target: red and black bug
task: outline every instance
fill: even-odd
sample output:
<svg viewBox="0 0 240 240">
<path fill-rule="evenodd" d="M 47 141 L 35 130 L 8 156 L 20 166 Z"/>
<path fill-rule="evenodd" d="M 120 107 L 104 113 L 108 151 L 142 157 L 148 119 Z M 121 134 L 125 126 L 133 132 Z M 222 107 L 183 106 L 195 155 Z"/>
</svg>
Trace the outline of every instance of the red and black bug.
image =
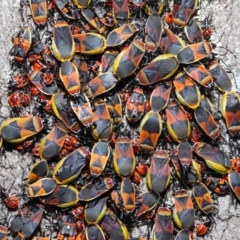
<svg viewBox="0 0 240 240">
<path fill-rule="evenodd" d="M 173 228 L 172 213 L 170 209 L 165 207 L 159 207 L 156 214 L 155 219 L 155 224 L 153 229 L 154 239 L 159 239 L 163 238 L 163 236 L 167 238 L 165 239 L 171 239 L 173 235 Z"/>
<path fill-rule="evenodd" d="M 209 40 L 211 38 L 213 31 L 213 27 L 211 25 L 212 20 L 212 16 L 208 16 L 210 17 L 207 17 L 204 19 L 202 25 L 203 23 L 202 30 L 203 36 L 205 40 Z"/>
<path fill-rule="evenodd" d="M 13 46 L 9 53 L 9 54 L 15 58 L 13 59 L 19 62 L 23 62 L 31 46 L 32 40 L 32 33 L 30 28 L 28 27 L 23 27 L 16 35 L 13 39 Z"/>
<path fill-rule="evenodd" d="M 166 190 L 170 183 L 170 175 L 169 156 L 167 152 L 162 150 L 158 150 L 156 151 L 155 151 L 151 159 L 151 164 L 148 170 L 146 177 L 147 186 L 150 191 L 152 191 L 160 193 L 164 192 Z"/>
<path fill-rule="evenodd" d="M 42 218 L 44 210 L 38 207 L 37 205 L 31 204 L 32 205 L 28 205 L 19 211 L 19 212 L 13 219 L 11 223 L 11 228 L 12 232 L 17 232 L 20 236 L 21 238 L 20 239 L 30 238 L 33 234 L 37 228 Z"/>
<path fill-rule="evenodd" d="M 196 234 L 199 236 L 204 236 L 208 231 L 211 226 L 212 222 L 210 219 L 207 219 L 203 222 L 202 222 L 196 226 Z"/>
<path fill-rule="evenodd" d="M 29 82 L 29 79 L 27 75 L 22 73 L 18 73 L 20 74 L 15 75 L 12 79 L 9 84 L 9 87 L 10 89 L 15 88 L 22 88 L 26 86 Z"/>
<path fill-rule="evenodd" d="M 209 190 L 219 195 L 225 195 L 229 193 L 230 189 L 230 187 L 228 181 L 226 179 L 222 178 L 213 177 L 207 174 L 203 174 L 202 176 L 202 180 L 206 186 L 207 186 Z"/>
<path fill-rule="evenodd" d="M 0 189 L 1 193 L 1 197 L 4 202 L 7 206 L 9 208 L 13 210 L 16 210 L 18 208 L 19 204 L 18 198 L 14 195 L 10 193 L 9 193 L 4 189 L 2 188 Z"/>
<path fill-rule="evenodd" d="M 116 23 L 121 26 L 126 23 L 127 23 L 130 16 L 130 13 L 128 5 L 128 0 L 114 0 L 112 1 L 113 15 L 114 19 L 115 23 Z"/>
<path fill-rule="evenodd" d="M 23 107 L 29 106 L 31 102 L 31 95 L 23 92 L 14 92 L 10 94 L 8 98 L 8 102 L 10 107 L 14 110 L 19 110 Z"/>
</svg>

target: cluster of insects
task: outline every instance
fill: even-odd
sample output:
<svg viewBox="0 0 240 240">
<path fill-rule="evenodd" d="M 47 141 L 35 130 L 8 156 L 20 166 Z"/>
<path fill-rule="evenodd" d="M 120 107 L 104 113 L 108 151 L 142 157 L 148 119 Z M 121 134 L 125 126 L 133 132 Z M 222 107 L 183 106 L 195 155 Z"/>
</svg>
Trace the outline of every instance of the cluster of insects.
<svg viewBox="0 0 240 240">
<path fill-rule="evenodd" d="M 21 0 L 21 7 L 31 14 L 27 17 L 22 15 L 25 24 L 13 37 L 13 45 L 9 53 L 14 74 L 9 84 L 8 101 L 12 117 L 3 121 L 0 126 L 1 145 L 9 146 L 20 151 L 29 151 L 35 156 L 23 190 L 24 206 L 19 206 L 17 197 L 9 193 L 2 186 L 1 195 L 7 207 L 18 212 L 12 220 L 9 227 L 0 226 L 1 239 L 7 239 L 10 229 L 15 239 L 49 240 L 53 237 L 38 234 L 42 218 L 50 216 L 56 220 L 52 225 L 57 232 L 57 240 L 151 239 L 156 240 L 191 240 L 195 235 L 205 236 L 214 224 L 214 215 L 217 211 L 213 196 L 231 194 L 240 201 L 240 157 L 237 142 L 240 130 L 240 94 L 233 90 L 232 79 L 213 53 L 214 45 L 210 41 L 213 30 L 210 19 L 206 18 L 202 21 L 195 21 L 196 9 L 202 7 L 197 0 L 95 0 Z M 146 225 L 147 234 L 132 236 L 132 229 Z M 220 148 L 222 143 L 231 144 L 231 152 L 227 153 Z M 218 104 L 212 102 L 214 92 L 219 98 Z"/>
</svg>

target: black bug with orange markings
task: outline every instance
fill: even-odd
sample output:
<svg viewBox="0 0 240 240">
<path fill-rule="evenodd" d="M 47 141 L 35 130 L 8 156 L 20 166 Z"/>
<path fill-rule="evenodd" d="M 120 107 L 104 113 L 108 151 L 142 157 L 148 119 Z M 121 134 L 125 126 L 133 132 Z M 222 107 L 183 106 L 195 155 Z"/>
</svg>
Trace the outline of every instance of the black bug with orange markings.
<svg viewBox="0 0 240 240">
<path fill-rule="evenodd" d="M 86 164 L 87 161 L 90 157 L 90 152 L 84 147 L 80 147 L 76 149 L 71 153 L 64 158 L 59 161 L 58 162 L 55 166 L 53 170 L 53 178 L 56 182 L 58 184 L 67 184 L 76 179 L 81 172 L 81 171 Z M 68 167 L 71 166 L 71 168 Z"/>
<path fill-rule="evenodd" d="M 233 83 L 231 78 L 227 72 L 217 61 L 213 60 L 208 64 L 207 69 L 210 73 L 211 74 L 214 81 L 214 84 L 220 92 L 227 92 L 231 91 L 233 87 Z"/>
<path fill-rule="evenodd" d="M 182 106 L 178 104 L 179 103 L 174 100 L 173 101 L 169 101 L 169 102 L 166 109 L 167 121 L 167 128 L 169 133 L 173 140 L 179 142 L 188 138 L 190 134 L 190 123 Z"/>
<path fill-rule="evenodd" d="M 107 234 L 110 238 L 111 239 L 115 237 L 118 237 L 122 239 L 127 239 L 129 235 L 128 230 L 124 223 L 122 223 L 114 213 L 109 209 L 108 209 L 101 223 L 101 226 L 102 228 Z"/>
<path fill-rule="evenodd" d="M 196 62 L 196 63 L 188 65 L 185 68 L 184 66 L 185 71 L 188 75 L 189 76 L 196 82 L 200 84 L 204 87 L 209 87 L 212 85 L 213 81 L 212 75 L 210 73 L 205 67 L 204 65 L 199 62 Z"/>
<path fill-rule="evenodd" d="M 44 111 L 50 114 L 52 113 L 52 102 L 50 97 L 45 95 L 42 93 L 40 93 L 38 97 L 38 99 L 37 99 Z"/>
<path fill-rule="evenodd" d="M 159 112 L 163 110 L 167 105 L 170 98 L 170 96 L 172 89 L 172 85 L 168 86 L 164 85 L 166 84 L 161 84 L 157 86 L 156 86 L 152 92 L 150 99 L 150 101 L 151 109 L 155 112 Z"/>
<path fill-rule="evenodd" d="M 171 54 L 164 54 L 159 56 L 152 60 L 152 62 L 147 64 L 146 66 L 139 71 L 136 77 L 140 84 L 146 86 L 150 85 L 169 78 L 175 74 L 179 66 L 179 62 L 175 55 Z"/>
<path fill-rule="evenodd" d="M 159 13 L 157 14 L 161 15 L 165 9 L 165 7 L 169 6 L 168 5 L 168 2 L 167 2 L 163 0 L 159 0 L 155 1 L 134 1 L 132 2 L 136 2 L 135 5 L 139 5 L 141 6 L 140 4 L 146 3 L 145 4 L 143 7 L 145 11 L 148 15 L 151 15 L 153 13 Z"/>
<path fill-rule="evenodd" d="M 63 222 L 63 223 L 57 237 L 58 240 L 62 240 L 66 239 L 70 240 L 74 240 L 77 233 L 75 225 L 75 223 L 69 222 Z"/>
<path fill-rule="evenodd" d="M 56 64 L 56 60 L 53 55 L 51 48 L 47 45 L 45 44 L 40 40 L 36 40 L 33 45 L 32 47 L 33 51 L 33 55 L 29 54 L 28 58 L 31 63 L 31 56 L 35 57 L 34 58 L 34 61 L 36 61 L 46 70 L 53 67 L 57 67 L 54 65 Z"/>
<path fill-rule="evenodd" d="M 181 164 L 183 168 L 183 175 L 186 177 L 188 170 L 192 162 L 193 157 L 193 153 L 192 149 L 190 145 L 187 141 L 181 141 L 177 148 L 178 158 L 181 163 Z"/>
<path fill-rule="evenodd" d="M 47 19 L 47 4 L 46 0 L 39 0 L 41 1 L 35 0 L 31 0 L 30 3 L 30 7 L 32 15 L 33 18 L 35 23 L 38 25 L 44 25 L 46 23 Z"/>
<path fill-rule="evenodd" d="M 93 239 L 92 237 L 93 235 L 95 239 L 104 240 L 106 239 L 103 231 L 101 227 L 97 224 L 89 224 L 86 229 L 86 239 L 88 240 Z"/>
<path fill-rule="evenodd" d="M 40 149 L 39 154 L 40 152 L 40 157 L 46 160 L 49 160 L 57 156 L 60 152 L 63 146 L 67 136 L 67 132 L 64 126 L 65 125 L 57 124 L 59 125 L 55 125 L 51 130 L 41 141 L 40 145 Z"/>
<path fill-rule="evenodd" d="M 127 119 L 131 122 L 135 122 L 142 118 L 143 115 L 145 110 L 145 97 L 143 89 L 139 87 L 135 87 L 132 92 L 126 103 L 125 111 Z"/>
<path fill-rule="evenodd" d="M 113 129 L 113 125 L 107 106 L 105 102 L 101 100 L 102 101 L 96 102 L 94 103 L 95 110 L 93 113 L 93 119 L 94 125 L 93 123 L 91 131 L 94 138 L 94 139 L 98 140 L 100 139 L 105 140 L 109 139 Z"/>
<path fill-rule="evenodd" d="M 53 36 L 52 47 L 54 56 L 60 61 L 63 62 L 70 60 L 73 58 L 75 50 L 75 46 L 71 31 L 68 23 L 66 22 L 58 22 L 54 24 L 53 32 Z"/>
<path fill-rule="evenodd" d="M 136 163 L 136 159 L 133 150 L 132 144 L 129 138 L 127 137 L 120 137 L 116 140 L 115 147 L 113 162 L 113 166 L 116 173 L 121 177 L 128 177 L 132 175 L 135 169 Z"/>
<path fill-rule="evenodd" d="M 160 44 L 161 47 L 163 52 L 166 53 L 177 55 L 180 50 L 184 47 L 186 46 L 186 45 L 182 39 L 176 35 L 168 28 L 164 28 L 166 36 L 162 37 Z"/>
<path fill-rule="evenodd" d="M 202 142 L 197 142 L 199 143 L 195 143 L 193 149 L 196 154 L 205 161 L 208 167 L 221 174 L 225 174 L 229 173 L 231 169 L 231 165 L 230 156 L 226 153 L 220 149 L 209 144 Z"/>
<path fill-rule="evenodd" d="M 123 0 L 117 1 L 118 0 L 113 0 L 112 2 L 113 14 L 115 23 L 116 23 L 121 26 L 122 25 L 128 22 L 128 20 L 130 17 L 130 13 L 128 5 L 128 1 L 127 0 Z"/>
<path fill-rule="evenodd" d="M 154 240 L 161 239 L 172 239 L 173 235 L 173 228 L 172 213 L 170 209 L 166 207 L 159 207 L 157 210 L 157 212 L 155 218 L 155 224 L 153 229 L 154 233 L 153 238 Z"/>
<path fill-rule="evenodd" d="M 99 224 L 100 220 L 101 221 L 105 214 L 106 213 L 107 205 L 106 203 L 108 198 L 106 197 L 102 197 L 104 198 L 99 198 L 94 201 L 91 202 L 86 204 L 84 212 L 84 218 L 87 222 L 89 224 Z"/>
<path fill-rule="evenodd" d="M 202 32 L 202 30 L 200 26 L 196 21 L 192 20 L 188 22 L 188 24 L 184 26 L 184 32 L 187 37 L 187 39 L 188 39 L 190 43 L 194 43 L 203 41 L 204 40 L 204 36 Z"/>
<path fill-rule="evenodd" d="M 77 233 L 76 230 L 75 223 L 67 222 L 63 222 L 62 226 L 58 234 L 57 239 L 60 240 L 68 239 L 69 240 L 74 240 Z"/>
<path fill-rule="evenodd" d="M 88 75 L 89 77 L 88 70 L 88 64 L 84 57 L 75 53 L 75 54 L 72 60 L 72 64 L 74 64 L 76 66 L 78 70 L 78 74 L 80 79 L 80 84 L 83 88 L 85 86 L 88 81 Z"/>
<path fill-rule="evenodd" d="M 187 229 L 191 229 L 194 225 L 194 210 L 193 203 L 190 196 L 186 190 L 179 190 L 175 192 L 174 199 L 175 205 L 173 211 L 173 219 L 178 228 L 182 229 L 186 228 Z"/>
<path fill-rule="evenodd" d="M 136 197 L 136 211 L 135 216 L 138 218 L 154 209 L 157 205 L 159 200 L 159 194 L 153 191 L 148 191 L 150 192 L 145 192 Z"/>
<path fill-rule="evenodd" d="M 53 1 L 52 2 L 52 7 L 53 9 L 57 9 L 62 15 L 68 19 L 76 20 L 79 16 L 78 8 L 71 2 L 70 2 L 66 0 L 55 0 Z"/>
<path fill-rule="evenodd" d="M 78 200 L 88 202 L 95 199 L 111 189 L 114 185 L 114 183 L 112 179 L 107 177 L 103 179 L 102 180 L 95 183 L 90 183 L 86 185 L 82 188 L 78 194 Z"/>
<path fill-rule="evenodd" d="M 47 70 L 44 72 L 42 72 L 42 78 L 43 82 L 47 85 L 52 84 L 54 80 L 54 74 L 49 71 L 51 70 Z"/>
<path fill-rule="evenodd" d="M 157 143 L 162 131 L 162 119 L 160 114 L 152 111 L 146 113 L 140 124 L 140 132 L 139 145 L 141 149 L 149 151 L 153 151 L 156 147 Z"/>
<path fill-rule="evenodd" d="M 90 162 L 89 163 L 89 168 L 92 175 L 99 176 L 103 172 L 106 166 L 111 155 L 111 150 L 108 143 L 104 140 L 99 140 L 93 147 L 91 154 Z"/>
<path fill-rule="evenodd" d="M 99 72 L 110 72 L 112 71 L 112 67 L 114 60 L 117 56 L 119 53 L 119 51 L 115 50 L 105 50 L 105 51 L 102 56 L 101 59 L 100 67 Z"/>
<path fill-rule="evenodd" d="M 54 80 L 53 82 L 52 80 L 51 84 L 46 84 L 44 81 L 43 77 L 43 73 L 38 69 L 36 69 L 32 68 L 32 69 L 28 75 L 30 82 L 41 92 L 46 95 L 52 95 L 58 91 L 58 88 Z"/>
<path fill-rule="evenodd" d="M 107 107 L 110 114 L 111 118 L 115 124 L 120 124 L 122 121 L 123 114 L 122 107 L 122 101 L 120 95 L 120 94 L 115 93 L 114 95 L 109 97 L 107 100 Z"/>
<path fill-rule="evenodd" d="M 101 22 L 97 16 L 96 16 L 94 11 L 89 8 L 84 8 L 86 9 L 82 9 L 81 13 L 84 19 L 96 30 L 101 34 L 106 34 L 107 29 Z"/>
<path fill-rule="evenodd" d="M 26 139 L 36 134 L 42 130 L 44 126 L 43 125 L 43 120 L 40 118 L 36 116 L 24 116 L 26 117 L 22 117 L 12 118 L 2 122 L 0 129 L 0 134 L 4 141 L 6 141 L 12 143 L 18 143 L 22 142 Z"/>
<path fill-rule="evenodd" d="M 198 1 L 196 0 L 186 0 L 184 1 L 174 1 L 174 3 L 177 2 L 177 3 L 175 6 L 179 3 L 181 3 L 177 6 L 179 7 L 175 7 L 175 10 L 173 14 L 173 23 L 177 25 L 178 26 L 182 27 L 186 25 L 189 21 L 189 20 L 194 12 L 197 6 Z"/>
<path fill-rule="evenodd" d="M 75 96 L 79 94 L 81 90 L 81 87 L 79 79 L 79 73 L 77 68 L 74 64 L 69 61 L 64 61 L 66 62 L 61 63 L 61 66 L 59 70 L 59 74 L 60 78 L 64 85 L 67 91 L 71 96 Z"/>
<path fill-rule="evenodd" d="M 194 63 L 202 59 L 206 58 L 210 56 L 212 52 L 212 48 L 210 43 L 206 41 L 202 41 L 204 42 L 195 43 L 187 46 L 182 49 L 178 52 L 177 57 L 180 63 L 185 64 L 189 64 Z"/>
<path fill-rule="evenodd" d="M 210 176 L 210 175 L 206 173 L 202 175 L 202 180 L 205 185 L 206 185 L 209 190 L 219 195 L 224 195 L 228 194 L 230 190 L 228 181 L 223 177 L 222 178 L 214 177 Z"/>
<path fill-rule="evenodd" d="M 137 30 L 134 26 L 134 25 L 130 23 L 127 23 L 115 29 L 111 32 L 109 34 L 106 40 L 106 43 L 107 47 L 115 47 L 124 43 L 124 42 L 135 34 Z"/>
<path fill-rule="evenodd" d="M 170 183 L 170 174 L 169 157 L 168 153 L 164 150 L 158 150 L 156 151 L 155 151 L 151 159 L 151 163 L 147 173 L 146 178 L 148 188 L 150 191 L 154 191 L 160 193 L 164 192 L 166 190 Z"/>
<path fill-rule="evenodd" d="M 208 215 L 209 215 L 214 212 L 214 207 L 213 200 L 207 187 L 202 183 L 200 182 L 198 182 L 194 184 L 192 190 L 193 196 L 200 210 L 204 213 Z"/>
<path fill-rule="evenodd" d="M 110 194 L 110 197 L 113 202 L 117 208 L 118 211 L 118 209 L 121 210 L 122 208 L 122 200 L 120 192 L 120 191 L 118 188 L 117 190 L 113 189 Z M 115 211 L 116 211 L 116 209 L 112 209 Z"/>
<path fill-rule="evenodd" d="M 154 52 L 160 45 L 161 38 L 163 29 L 161 20 L 160 16 L 156 13 L 152 13 L 148 18 L 146 22 L 145 29 L 145 39 L 146 47 L 147 51 L 152 51 Z"/>
<path fill-rule="evenodd" d="M 177 98 L 181 103 L 183 105 L 189 108 L 194 109 L 200 104 L 200 91 L 197 85 L 187 76 L 184 73 L 180 72 L 175 76 L 173 83 L 173 84 L 175 88 L 175 93 Z"/>
<path fill-rule="evenodd" d="M 115 87 L 118 81 L 111 72 L 105 72 L 98 76 L 88 82 L 85 88 L 86 94 L 87 94 L 89 98 L 93 98 L 101 94 L 105 93 L 109 91 Z"/>
<path fill-rule="evenodd" d="M 239 93 L 234 91 L 229 91 L 231 92 L 227 92 L 222 95 L 221 104 L 221 110 L 226 122 L 226 126 L 229 132 L 234 135 L 239 134 L 240 130 L 240 114 L 239 110 L 240 106 L 240 97 Z"/>
<path fill-rule="evenodd" d="M 123 207 L 127 214 L 130 212 L 133 212 L 136 206 L 136 201 L 135 197 L 136 195 L 134 186 L 132 182 L 129 177 L 125 177 L 122 179 L 121 186 L 121 195 L 123 203 Z"/>
<path fill-rule="evenodd" d="M 80 132 L 81 126 L 75 114 L 71 109 L 70 102 L 68 98 L 67 97 L 66 93 L 62 92 L 60 92 L 53 94 L 51 99 L 52 101 L 52 109 L 56 117 L 62 121 L 68 129 L 74 133 Z"/>
<path fill-rule="evenodd" d="M 211 16 L 207 17 L 203 20 L 203 22 L 202 31 L 204 39 L 209 40 L 211 37 L 213 32 L 213 28 L 209 25 L 211 25 Z"/>
<path fill-rule="evenodd" d="M 119 80 L 126 78 L 132 75 L 137 69 L 145 53 L 146 49 L 145 44 L 141 41 L 137 39 L 132 42 L 126 49 L 119 53 L 117 57 L 115 58 L 113 63 L 112 70 L 113 74 L 116 75 Z"/>
<path fill-rule="evenodd" d="M 44 197 L 39 198 L 40 202 L 47 205 L 55 206 L 61 208 L 65 208 L 75 206 L 79 201 L 78 197 L 77 199 L 78 191 L 75 187 L 74 187 L 70 185 L 57 185 L 52 193 Z"/>
<path fill-rule="evenodd" d="M 56 187 L 56 182 L 51 178 L 49 178 L 45 177 L 47 178 L 42 178 L 35 182 L 28 185 L 27 188 L 27 193 L 30 198 L 42 196 L 44 196 L 48 195 L 54 191 Z"/>
<path fill-rule="evenodd" d="M 193 159 L 192 158 L 190 165 L 184 170 L 182 165 L 178 157 L 178 149 L 176 148 L 172 150 L 170 156 L 171 154 L 171 162 L 174 168 L 176 176 L 183 182 L 191 185 L 200 180 L 201 176 L 201 172 L 198 163 Z"/>
<path fill-rule="evenodd" d="M 73 35 L 73 37 L 75 48 L 75 52 L 78 53 L 89 55 L 93 55 L 103 53 L 106 48 L 106 41 L 105 37 L 97 33 L 83 33 L 81 34 Z"/>
<path fill-rule="evenodd" d="M 114 25 L 113 13 L 112 12 L 109 8 L 105 9 L 103 7 L 99 6 L 93 6 L 93 10 L 94 12 L 97 16 L 101 22 L 101 23 L 107 27 L 113 27 Z"/>
<path fill-rule="evenodd" d="M 31 169 L 28 175 L 27 184 L 31 184 L 37 181 L 42 178 L 47 177 L 49 173 L 49 168 L 46 160 L 40 160 L 42 161 L 38 161 L 32 165 Z"/>
<path fill-rule="evenodd" d="M 21 210 L 13 219 L 11 223 L 11 230 L 14 232 L 19 234 L 21 238 L 21 239 L 30 238 L 33 234 L 37 228 L 43 216 L 44 210 L 39 207 L 36 205 L 30 205 L 32 206 L 27 206 L 22 209 Z"/>
<path fill-rule="evenodd" d="M 70 101 L 71 108 L 74 113 L 78 119 L 83 125 L 87 127 L 91 126 L 91 125 L 93 121 L 93 114 L 90 102 L 88 98 L 85 93 L 81 92 L 83 93 L 76 95 L 74 99 Z"/>
<path fill-rule="evenodd" d="M 92 65 L 91 64 L 91 69 L 90 67 L 92 74 L 93 72 L 94 76 L 97 76 L 100 71 L 99 69 L 101 65 L 101 62 L 97 61 Z"/>
<path fill-rule="evenodd" d="M 220 129 L 214 118 L 210 112 L 208 110 L 201 106 L 198 106 L 195 110 L 194 115 L 196 120 L 198 124 L 207 136 L 208 136 L 212 139 L 215 140 L 219 137 L 220 133 Z"/>
<path fill-rule="evenodd" d="M 24 27 L 19 31 L 13 39 L 13 46 L 9 53 L 9 54 L 15 58 L 13 59 L 20 62 L 24 61 L 25 57 L 26 57 L 29 50 L 31 46 L 32 42 L 32 33 L 30 28 L 28 27 Z"/>
<path fill-rule="evenodd" d="M 228 176 L 228 181 L 231 189 L 234 193 L 238 200 L 240 200 L 240 193 L 239 189 L 240 181 L 240 173 L 235 171 L 233 171 L 229 173 Z"/>
</svg>

